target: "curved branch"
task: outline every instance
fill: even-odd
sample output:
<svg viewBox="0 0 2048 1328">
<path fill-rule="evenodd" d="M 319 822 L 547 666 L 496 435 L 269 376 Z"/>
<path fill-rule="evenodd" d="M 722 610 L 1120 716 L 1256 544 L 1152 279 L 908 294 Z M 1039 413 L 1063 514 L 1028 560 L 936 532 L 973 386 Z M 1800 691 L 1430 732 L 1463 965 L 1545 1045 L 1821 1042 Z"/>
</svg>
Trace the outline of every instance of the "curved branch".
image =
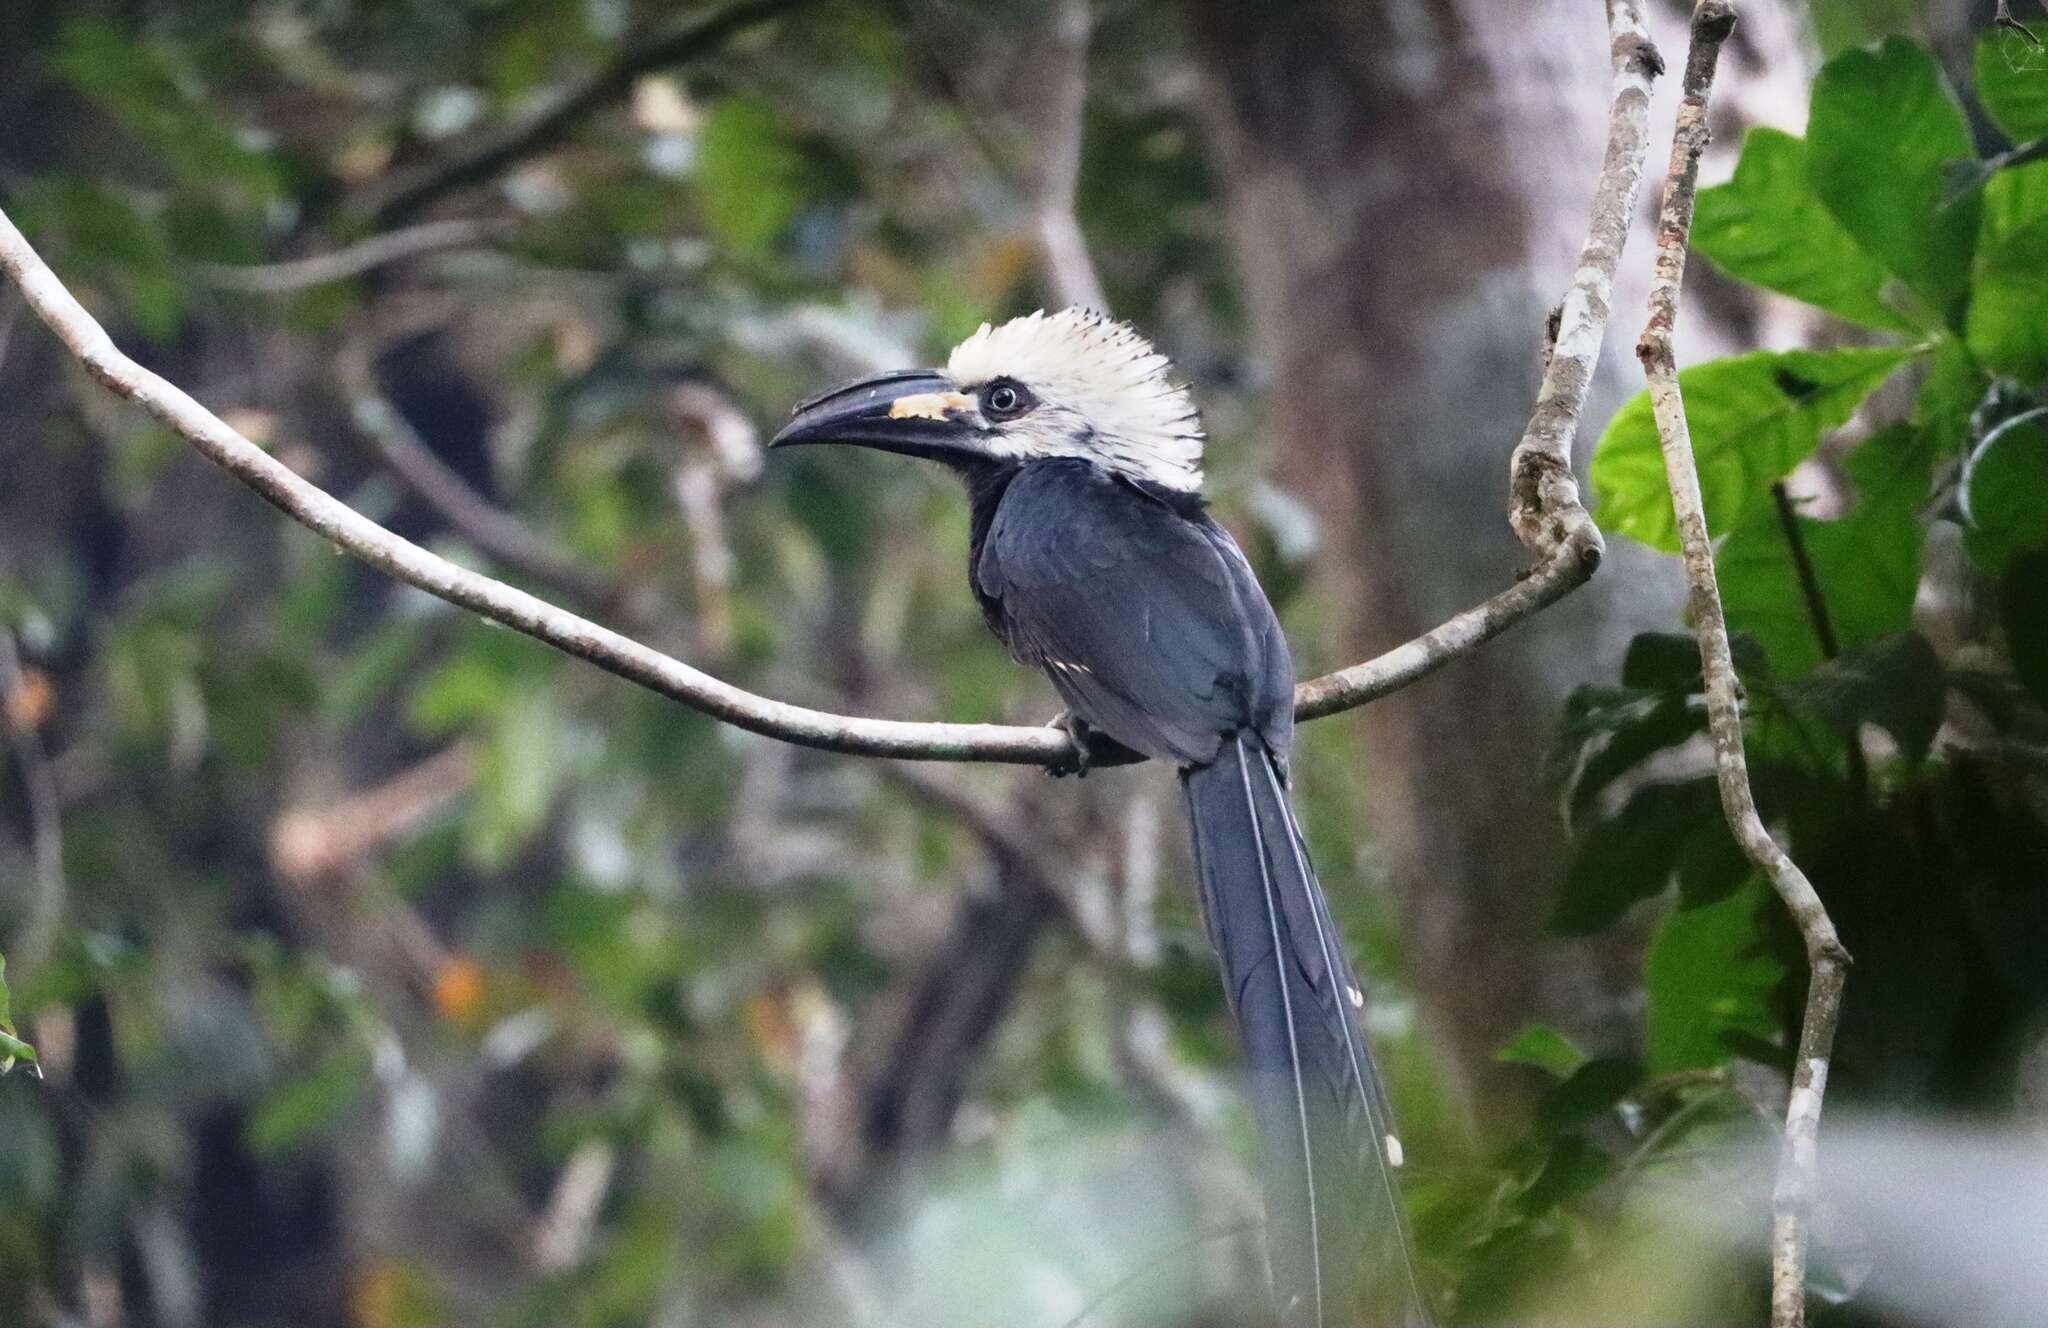
<svg viewBox="0 0 2048 1328">
<path fill-rule="evenodd" d="M 1699 160 L 1709 140 L 1705 114 L 1721 46 L 1735 26 L 1736 12 L 1729 0 L 1699 0 L 1691 21 L 1691 43 L 1661 212 L 1648 322 L 1637 347 L 1648 381 L 1688 585 L 1688 606 L 1701 656 L 1717 782 L 1725 819 L 1746 857 L 1768 878 L 1801 932 L 1810 972 L 1773 1198 L 1771 1327 L 1801 1328 L 1805 1320 L 1805 1280 L 1809 1231 L 1815 1201 L 1818 1130 L 1849 955 L 1810 880 L 1770 835 L 1757 810 L 1746 761 L 1740 687 L 1731 652 L 1700 485 L 1676 364 L 1673 341 L 1696 193 Z"/>
<path fill-rule="evenodd" d="M 394 263 L 439 252 L 478 247 L 507 237 L 516 232 L 516 224 L 506 219 L 457 218 L 428 222 L 373 235 L 336 250 L 297 259 L 261 264 L 200 263 L 196 270 L 201 279 L 217 289 L 247 294 L 284 295 L 356 277 Z"/>
<path fill-rule="evenodd" d="M 863 756 L 1061 766 L 1077 757 L 1063 729 L 900 721 L 834 714 L 761 697 L 522 591 L 449 562 L 385 529 L 293 472 L 174 385 L 127 357 L 52 272 L 4 213 L 0 213 L 0 265 L 40 317 L 99 382 L 144 409 L 293 520 L 388 575 L 732 725 L 799 745 Z M 1535 412 L 1512 463 L 1512 521 L 1520 537 L 1542 560 L 1519 584 L 1393 651 L 1297 687 L 1297 715 L 1307 721 L 1361 705 L 1407 685 L 1553 603 L 1592 576 L 1602 556 L 1602 537 L 1579 500 L 1568 459 L 1605 329 L 1611 291 L 1646 153 L 1648 86 L 1662 66 L 1642 24 L 1641 0 L 1610 0 L 1614 79 L 1608 144 L 1580 269 L 1561 306 L 1558 330 Z M 622 63 L 577 96 L 583 100 L 625 89 L 637 73 L 702 48 L 714 26 L 720 35 L 802 0 L 759 0 L 738 6 Z M 560 119 L 492 152 L 499 163 L 566 129 Z M 471 177 L 474 161 L 435 187 Z"/>
</svg>

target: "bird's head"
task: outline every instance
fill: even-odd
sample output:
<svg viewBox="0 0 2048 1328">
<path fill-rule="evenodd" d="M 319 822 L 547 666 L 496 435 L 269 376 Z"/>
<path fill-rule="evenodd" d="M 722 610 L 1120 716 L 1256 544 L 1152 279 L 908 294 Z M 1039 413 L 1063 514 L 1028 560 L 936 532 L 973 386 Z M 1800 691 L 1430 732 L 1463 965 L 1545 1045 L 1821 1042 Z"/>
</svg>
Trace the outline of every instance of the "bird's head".
<svg viewBox="0 0 2048 1328">
<path fill-rule="evenodd" d="M 1187 494 L 1200 491 L 1204 437 L 1199 416 L 1185 388 L 1173 381 L 1170 361 L 1130 326 L 1085 309 L 1071 308 L 983 326 L 953 350 L 944 369 L 895 370 L 841 386 L 799 404 L 790 423 L 775 436 L 771 447 L 840 442 L 965 465 L 1080 457 L 1126 476 Z"/>
</svg>

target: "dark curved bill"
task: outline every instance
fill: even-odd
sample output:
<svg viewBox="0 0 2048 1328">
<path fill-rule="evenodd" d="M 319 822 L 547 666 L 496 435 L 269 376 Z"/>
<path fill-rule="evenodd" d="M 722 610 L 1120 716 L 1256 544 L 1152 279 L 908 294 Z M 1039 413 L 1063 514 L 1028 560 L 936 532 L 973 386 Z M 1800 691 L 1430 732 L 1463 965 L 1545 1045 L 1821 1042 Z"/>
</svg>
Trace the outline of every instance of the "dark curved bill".
<svg viewBox="0 0 2048 1328">
<path fill-rule="evenodd" d="M 918 456 L 940 457 L 972 451 L 976 435 L 972 399 L 957 392 L 949 378 L 935 371 L 921 369 L 892 371 L 841 385 L 798 404 L 791 421 L 771 439 L 770 447 L 816 444 L 848 444 Z"/>
</svg>

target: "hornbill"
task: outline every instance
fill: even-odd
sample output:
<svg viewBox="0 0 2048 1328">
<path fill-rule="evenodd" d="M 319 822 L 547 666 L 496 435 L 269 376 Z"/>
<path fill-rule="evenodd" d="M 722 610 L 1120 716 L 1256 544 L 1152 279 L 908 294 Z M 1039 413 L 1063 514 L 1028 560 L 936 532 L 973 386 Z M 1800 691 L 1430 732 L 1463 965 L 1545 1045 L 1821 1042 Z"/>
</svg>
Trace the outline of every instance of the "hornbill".
<svg viewBox="0 0 2048 1328">
<path fill-rule="evenodd" d="M 1364 1305 L 1375 1324 L 1427 1322 L 1393 1170 L 1402 1160 L 1384 1087 L 1360 1026 L 1365 996 L 1343 949 L 1286 792 L 1293 719 L 1292 659 L 1275 614 L 1237 542 L 1207 512 L 1201 490 L 1204 437 L 1197 410 L 1166 359 L 1130 326 L 1070 308 L 983 326 L 952 352 L 945 369 L 888 371 L 802 401 L 770 446 L 845 443 L 945 462 L 965 479 L 971 507 L 970 584 L 989 625 L 1018 662 L 1043 669 L 1065 703 L 1078 750 L 1170 760 L 1178 769 L 1190 819 L 1203 913 L 1244 1047 L 1264 1160 L 1269 1267 L 1276 1306 L 1289 1328 L 1322 1328 L 1354 1321 Z"/>
</svg>

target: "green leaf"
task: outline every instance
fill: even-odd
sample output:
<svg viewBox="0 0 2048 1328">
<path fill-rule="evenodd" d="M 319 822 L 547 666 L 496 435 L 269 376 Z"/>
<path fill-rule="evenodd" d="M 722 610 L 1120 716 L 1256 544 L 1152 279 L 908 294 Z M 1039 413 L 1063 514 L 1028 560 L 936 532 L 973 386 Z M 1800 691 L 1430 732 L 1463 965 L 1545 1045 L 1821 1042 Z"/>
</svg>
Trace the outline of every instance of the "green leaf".
<svg viewBox="0 0 2048 1328">
<path fill-rule="evenodd" d="M 1614 924 L 1634 905 L 1664 891 L 1684 866 L 1691 865 L 1689 889 L 1704 894 L 1715 893 L 1727 883 L 1704 868 L 1729 861 L 1711 841 L 1728 835 L 1721 817 L 1718 787 L 1711 777 L 1648 785 L 1635 791 L 1617 813 L 1576 835 L 1560 897 L 1549 921 L 1550 929 L 1565 935 L 1586 935 Z"/>
<path fill-rule="evenodd" d="M 2048 48 L 2028 43 L 2021 34 L 1995 27 L 1986 32 L 1976 48 L 1975 69 L 1977 91 L 1987 115 L 2015 144 L 2048 137 Z"/>
<path fill-rule="evenodd" d="M 1855 507 L 1837 520 L 1794 519 L 1839 645 L 1845 650 L 1908 627 L 1921 573 L 1926 530 L 1917 513 L 1928 492 L 1931 456 L 1916 430 L 1899 425 L 1865 442 L 1851 457 L 1851 474 L 1864 485 Z M 1765 503 L 1738 525 L 1715 552 L 1728 626 L 1761 642 L 1779 676 L 1800 677 L 1822 662 L 1819 640 L 1786 533 L 1773 503 Z"/>
<path fill-rule="evenodd" d="M 1770 504 L 1769 487 L 1813 453 L 1825 432 L 1846 422 L 1867 395 L 1920 350 L 1909 347 L 1856 347 L 1825 351 L 1759 352 L 1697 365 L 1679 373 L 1710 529 L 1725 534 Z M 1615 415 L 1600 441 L 1589 471 L 1602 525 L 1660 550 L 1677 553 L 1679 546 L 1654 418 L 1646 391 L 1629 400 Z"/>
<path fill-rule="evenodd" d="M 1870 723 L 1890 733 L 1910 762 L 1917 763 L 1925 757 L 1942 722 L 1947 698 L 1947 680 L 1941 662 L 1926 639 L 1914 632 L 1901 632 L 1824 663 L 1799 682 L 1780 688 L 1780 695 L 1789 703 L 1819 715 L 1839 732 L 1852 732 Z"/>
<path fill-rule="evenodd" d="M 36 1064 L 37 1058 L 34 1049 L 18 1037 L 10 1016 L 11 999 L 5 983 L 5 958 L 0 955 L 0 1074 L 12 1070 L 16 1063 Z"/>
<path fill-rule="evenodd" d="M 1539 1124 L 1555 1133 L 1575 1128 L 1611 1109 L 1643 1080 L 1643 1068 L 1635 1062 L 1620 1058 L 1604 1057 L 1584 1062 L 1538 1103 L 1537 1116 Z"/>
<path fill-rule="evenodd" d="M 2041 706 L 2048 706 L 2048 547 L 2034 549 L 2012 560 L 2001 583 L 2001 620 L 2016 677 Z M 2044 501 L 2048 501 L 2048 491 L 2043 492 Z"/>
<path fill-rule="evenodd" d="M 1995 426 L 1974 449 L 1964 468 L 1958 492 L 1965 522 L 1964 545 L 1972 561 L 1986 572 L 1999 576 L 2021 550 L 2048 543 L 2048 413 L 2028 412 Z"/>
<path fill-rule="evenodd" d="M 1732 277 L 1789 295 L 1853 323 L 1880 330 L 1912 331 L 1913 322 L 1884 303 L 1882 293 L 1889 274 L 1837 221 L 1809 186 L 1806 143 L 1777 129 L 1757 128 L 1747 134 L 1732 181 L 1699 192 L 1693 231 L 1694 248 Z"/>
<path fill-rule="evenodd" d="M 1658 925 L 1645 960 L 1647 1066 L 1653 1076 L 1721 1065 L 1730 1059 L 1730 1037 L 1771 1038 L 1779 1032 L 1771 997 L 1785 976 L 1784 967 L 1763 942 L 1758 912 L 1774 902 L 1763 885 L 1754 881 L 1719 902 L 1675 909 Z"/>
<path fill-rule="evenodd" d="M 337 1125 L 371 1085 L 371 1066 L 368 1054 L 351 1047 L 329 1055 L 309 1073 L 278 1086 L 253 1112 L 244 1131 L 249 1149 L 261 1158 L 290 1150 Z"/>
<path fill-rule="evenodd" d="M 1984 188 L 1982 227 L 1972 268 L 1972 297 L 1965 324 L 1966 340 L 1973 355 L 1991 370 L 2032 383 L 2048 375 L 2048 161 L 1996 173 Z"/>
<path fill-rule="evenodd" d="M 1559 1031 L 1547 1024 L 1529 1023 L 1495 1052 L 1495 1060 L 1505 1063 L 1529 1065 L 1547 1071 L 1561 1079 L 1568 1078 L 1587 1062 L 1586 1054 Z"/>
<path fill-rule="evenodd" d="M 746 256 L 766 255 L 794 217 L 803 200 L 803 157 L 788 139 L 775 112 L 763 103 L 742 97 L 729 97 L 716 104 L 705 121 L 699 141 L 697 171 L 705 223 L 719 242 Z"/>
<path fill-rule="evenodd" d="M 1966 287 L 1977 225 L 1977 199 L 1973 193 L 1944 206 L 1946 166 L 1974 157 L 1967 121 L 1931 55 L 1909 40 L 1893 37 L 1877 48 L 1848 51 L 1828 62 L 1815 80 L 1808 126 L 1809 178 L 1815 192 L 1858 244 L 1926 299 L 1946 321 L 1958 312 Z"/>
</svg>

